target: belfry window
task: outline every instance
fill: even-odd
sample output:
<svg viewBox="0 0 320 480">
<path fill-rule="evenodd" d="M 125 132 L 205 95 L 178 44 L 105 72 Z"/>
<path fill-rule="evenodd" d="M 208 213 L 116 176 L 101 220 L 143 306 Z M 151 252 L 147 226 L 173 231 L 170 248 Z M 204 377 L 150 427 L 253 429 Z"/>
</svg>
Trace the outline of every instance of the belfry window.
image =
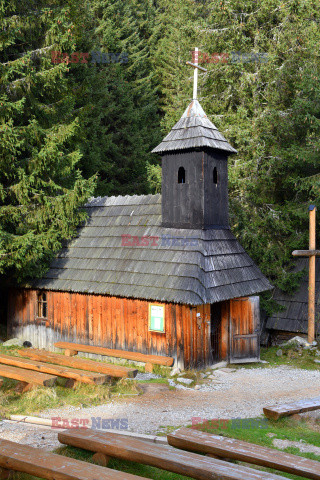
<svg viewBox="0 0 320 480">
<path fill-rule="evenodd" d="M 185 169 L 182 167 L 180 167 L 178 171 L 178 183 L 185 183 Z"/>
<path fill-rule="evenodd" d="M 213 172 L 213 182 L 216 186 L 218 182 L 218 176 L 217 169 L 218 168 L 214 167 Z"/>
<path fill-rule="evenodd" d="M 37 296 L 37 314 L 38 318 L 47 318 L 47 297 L 46 293 L 42 292 L 39 292 Z"/>
</svg>

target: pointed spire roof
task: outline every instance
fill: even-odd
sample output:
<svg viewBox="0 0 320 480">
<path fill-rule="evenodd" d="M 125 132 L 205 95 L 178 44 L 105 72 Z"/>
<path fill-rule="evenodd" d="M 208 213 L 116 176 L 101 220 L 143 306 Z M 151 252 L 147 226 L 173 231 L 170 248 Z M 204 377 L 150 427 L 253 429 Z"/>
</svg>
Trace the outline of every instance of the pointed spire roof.
<svg viewBox="0 0 320 480">
<path fill-rule="evenodd" d="M 238 153 L 227 141 L 224 136 L 220 133 L 216 127 L 208 118 L 197 99 L 191 102 L 180 119 L 174 126 L 171 131 L 163 140 L 159 145 L 152 150 L 152 153 L 160 153 L 203 147 L 208 147 L 232 153 Z"/>
</svg>

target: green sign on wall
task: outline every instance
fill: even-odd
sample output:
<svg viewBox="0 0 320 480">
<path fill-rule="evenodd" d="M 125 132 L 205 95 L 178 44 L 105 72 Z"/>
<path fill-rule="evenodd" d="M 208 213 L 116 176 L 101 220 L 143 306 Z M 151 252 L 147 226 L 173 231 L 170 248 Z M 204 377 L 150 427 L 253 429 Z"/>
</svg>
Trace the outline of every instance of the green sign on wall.
<svg viewBox="0 0 320 480">
<path fill-rule="evenodd" d="M 149 329 L 150 331 L 161 332 L 161 333 L 165 332 L 165 309 L 163 305 L 153 304 L 149 304 Z"/>
</svg>

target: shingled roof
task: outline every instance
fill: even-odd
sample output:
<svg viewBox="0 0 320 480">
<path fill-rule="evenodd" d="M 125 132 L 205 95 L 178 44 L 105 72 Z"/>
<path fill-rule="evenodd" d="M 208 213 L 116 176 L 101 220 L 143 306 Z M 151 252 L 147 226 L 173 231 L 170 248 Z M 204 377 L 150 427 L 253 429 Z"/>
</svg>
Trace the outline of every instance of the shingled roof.
<svg viewBox="0 0 320 480">
<path fill-rule="evenodd" d="M 88 217 L 86 225 L 79 230 L 78 237 L 59 253 L 44 278 L 33 283 L 33 287 L 53 290 L 101 294 L 195 305 L 213 303 L 233 298 L 255 294 L 273 288 L 235 238 L 229 229 L 200 230 L 165 228 L 161 226 L 161 195 L 150 195 L 146 196 L 130 196 L 108 197 L 92 199 L 86 206 Z M 150 245 L 137 245 L 138 241 L 144 243 L 148 241 Z M 126 243 L 136 243 L 130 247 Z"/>
<path fill-rule="evenodd" d="M 273 299 L 279 304 L 286 308 L 282 311 L 275 313 L 266 321 L 266 328 L 269 330 L 274 330 L 291 332 L 306 333 L 308 332 L 308 275 L 307 271 L 308 267 L 308 258 L 300 258 L 296 260 L 296 264 L 294 269 L 295 273 L 306 269 L 306 273 L 300 283 L 298 290 L 291 295 L 284 293 L 279 289 L 275 289 Z M 320 316 L 320 258 L 316 258 L 316 331 L 320 334 L 320 324 L 319 320 Z"/>
<path fill-rule="evenodd" d="M 227 141 L 223 135 L 219 132 L 217 128 L 208 118 L 200 104 L 197 100 L 192 100 L 179 121 L 174 126 L 171 131 L 156 148 L 152 149 L 152 153 L 162 153 L 188 149 L 198 147 L 209 147 L 231 153 L 238 153 Z"/>
</svg>

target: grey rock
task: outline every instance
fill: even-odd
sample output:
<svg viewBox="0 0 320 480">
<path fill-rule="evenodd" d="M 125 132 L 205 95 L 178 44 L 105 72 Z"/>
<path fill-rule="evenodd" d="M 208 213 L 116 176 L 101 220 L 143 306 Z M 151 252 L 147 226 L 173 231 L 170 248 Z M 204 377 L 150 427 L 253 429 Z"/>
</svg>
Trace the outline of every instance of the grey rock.
<svg viewBox="0 0 320 480">
<path fill-rule="evenodd" d="M 204 379 L 207 378 L 208 375 L 204 373 L 200 373 L 200 377 Z"/>
<path fill-rule="evenodd" d="M 220 362 L 215 364 L 211 366 L 211 370 L 212 370 L 221 369 L 219 368 L 227 367 L 227 363 L 226 361 L 222 361 Z"/>
<path fill-rule="evenodd" d="M 308 341 L 305 339 L 299 336 L 295 336 L 295 337 L 289 340 L 285 343 L 282 345 L 296 345 L 303 346 L 308 345 Z"/>
<path fill-rule="evenodd" d="M 313 361 L 318 364 L 320 364 L 320 360 L 316 359 Z"/>
<path fill-rule="evenodd" d="M 234 368 L 222 368 L 218 370 L 220 371 L 218 372 L 231 373 L 236 371 L 236 369 Z"/>
<path fill-rule="evenodd" d="M 280 357 L 283 355 L 283 352 L 280 348 L 279 350 L 277 350 L 276 354 L 279 358 Z"/>
<path fill-rule="evenodd" d="M 193 388 L 196 390 L 200 390 L 200 385 L 197 385 Z"/>
<path fill-rule="evenodd" d="M 15 346 L 22 347 L 23 345 L 23 340 L 17 338 L 13 338 L 3 343 L 2 346 L 7 347 L 11 346 Z"/>
<path fill-rule="evenodd" d="M 178 379 L 177 377 L 177 382 L 182 383 L 186 385 L 189 385 L 195 381 L 192 379 L 185 378 L 181 377 L 179 377 Z"/>
</svg>

